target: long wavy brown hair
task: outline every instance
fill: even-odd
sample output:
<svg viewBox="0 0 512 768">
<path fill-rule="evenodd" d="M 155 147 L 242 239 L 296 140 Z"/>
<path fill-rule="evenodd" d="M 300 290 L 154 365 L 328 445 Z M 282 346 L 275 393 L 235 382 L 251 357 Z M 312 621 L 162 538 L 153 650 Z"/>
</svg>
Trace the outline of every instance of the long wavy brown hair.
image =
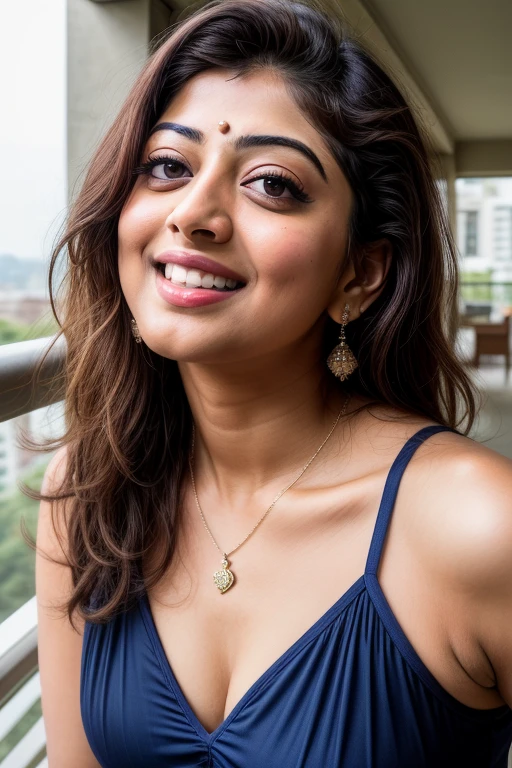
<svg viewBox="0 0 512 768">
<path fill-rule="evenodd" d="M 457 286 L 457 256 L 444 205 L 435 180 L 432 146 L 397 86 L 373 57 L 329 10 L 315 2 L 296 3 L 285 0 L 213 0 L 168 30 L 149 57 L 118 114 L 94 154 L 62 234 L 52 252 L 49 279 L 52 309 L 67 343 L 64 377 L 65 433 L 62 438 L 37 444 L 43 451 L 67 446 L 66 473 L 54 496 L 24 489 L 28 496 L 52 502 L 52 523 L 57 501 L 67 499 L 72 513 L 66 516 L 67 560 L 72 570 L 73 594 L 63 607 L 73 624 L 73 612 L 92 622 L 105 622 L 140 598 L 143 590 L 157 584 L 171 562 L 175 550 L 181 492 L 190 448 L 192 417 L 176 362 L 134 342 L 130 325 L 131 316 L 122 292 L 117 267 L 117 228 L 120 212 L 133 186 L 135 169 L 152 126 L 187 80 L 213 67 L 227 68 L 238 76 L 269 66 L 280 73 L 300 109 L 316 126 L 349 182 L 354 196 L 348 253 L 340 259 L 340 275 L 351 259 L 356 268 L 364 257 L 365 244 L 386 238 L 393 246 L 393 262 L 384 290 L 367 312 L 347 326 L 347 339 L 360 365 L 348 382 L 353 391 L 468 434 L 477 412 L 476 391 L 454 352 Z M 163 543 L 163 556 L 143 582 L 141 566 L 144 555 Z M 59 255 L 66 257 L 61 299 L 51 286 Z M 327 317 L 324 356 L 337 344 L 339 326 Z"/>
</svg>

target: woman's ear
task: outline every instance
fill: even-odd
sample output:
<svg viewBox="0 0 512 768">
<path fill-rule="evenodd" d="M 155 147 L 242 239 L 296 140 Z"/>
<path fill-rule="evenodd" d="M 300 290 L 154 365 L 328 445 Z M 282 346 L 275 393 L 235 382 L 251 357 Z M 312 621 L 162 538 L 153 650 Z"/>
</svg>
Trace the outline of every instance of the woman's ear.
<svg viewBox="0 0 512 768">
<path fill-rule="evenodd" d="M 351 264 L 340 278 L 336 291 L 327 308 L 327 312 L 335 322 L 340 322 L 346 303 L 350 305 L 350 320 L 356 319 L 375 301 L 384 289 L 392 258 L 392 245 L 386 238 L 366 245 L 360 258 L 355 265 Z"/>
</svg>

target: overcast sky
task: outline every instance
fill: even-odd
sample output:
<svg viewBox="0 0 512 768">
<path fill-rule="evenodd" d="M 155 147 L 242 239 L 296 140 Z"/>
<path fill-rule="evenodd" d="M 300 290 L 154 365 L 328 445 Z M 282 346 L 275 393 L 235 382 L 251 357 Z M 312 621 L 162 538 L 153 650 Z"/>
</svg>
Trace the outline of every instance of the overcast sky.
<svg viewBox="0 0 512 768">
<path fill-rule="evenodd" d="M 65 0 L 0 0 L 0 142 L 0 253 L 10 253 L 22 257 L 49 258 L 53 238 L 65 212 L 67 198 L 66 183 L 66 134 L 65 130 L 66 72 Z"/>
</svg>

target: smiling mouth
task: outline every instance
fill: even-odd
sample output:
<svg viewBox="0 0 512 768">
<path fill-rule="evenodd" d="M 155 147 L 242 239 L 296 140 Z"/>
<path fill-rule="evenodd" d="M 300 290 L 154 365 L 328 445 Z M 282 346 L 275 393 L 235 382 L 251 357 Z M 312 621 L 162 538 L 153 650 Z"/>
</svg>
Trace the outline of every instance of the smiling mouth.
<svg viewBox="0 0 512 768">
<path fill-rule="evenodd" d="M 217 292 L 233 292 L 241 288 L 245 287 L 246 283 L 239 281 L 228 280 L 217 277 L 210 273 L 205 273 L 198 270 L 193 270 L 196 275 L 188 279 L 188 276 L 184 275 L 182 270 L 178 275 L 178 279 L 175 279 L 173 274 L 170 278 L 166 277 L 166 268 L 169 265 L 162 263 L 157 263 L 153 266 L 169 283 L 177 287 L 193 290 L 209 290 Z M 201 281 L 205 277 L 211 279 L 206 279 L 207 285 L 203 285 L 197 284 L 197 275 L 201 276 Z M 225 283 L 231 283 L 229 286 Z M 233 281 L 236 284 L 232 285 Z"/>
</svg>

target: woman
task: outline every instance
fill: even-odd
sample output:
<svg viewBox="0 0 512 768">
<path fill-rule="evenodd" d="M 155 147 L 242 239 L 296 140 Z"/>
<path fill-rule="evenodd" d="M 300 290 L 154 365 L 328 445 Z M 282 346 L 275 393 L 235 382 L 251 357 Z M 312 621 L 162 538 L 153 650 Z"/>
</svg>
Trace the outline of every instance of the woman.
<svg viewBox="0 0 512 768">
<path fill-rule="evenodd" d="M 377 63 L 324 12 L 281 0 L 226 0 L 210 3 L 178 26 L 152 55 L 95 155 L 54 257 L 66 245 L 69 257 L 62 325 L 67 342 L 66 434 L 45 476 L 38 533 L 37 586 L 42 699 L 51 768 L 271 767 L 416 768 L 423 766 L 505 766 L 512 733 L 512 463 L 466 436 L 475 416 L 473 387 L 453 353 L 452 310 L 457 295 L 456 254 L 433 178 L 426 141 L 403 97 Z"/>
</svg>

